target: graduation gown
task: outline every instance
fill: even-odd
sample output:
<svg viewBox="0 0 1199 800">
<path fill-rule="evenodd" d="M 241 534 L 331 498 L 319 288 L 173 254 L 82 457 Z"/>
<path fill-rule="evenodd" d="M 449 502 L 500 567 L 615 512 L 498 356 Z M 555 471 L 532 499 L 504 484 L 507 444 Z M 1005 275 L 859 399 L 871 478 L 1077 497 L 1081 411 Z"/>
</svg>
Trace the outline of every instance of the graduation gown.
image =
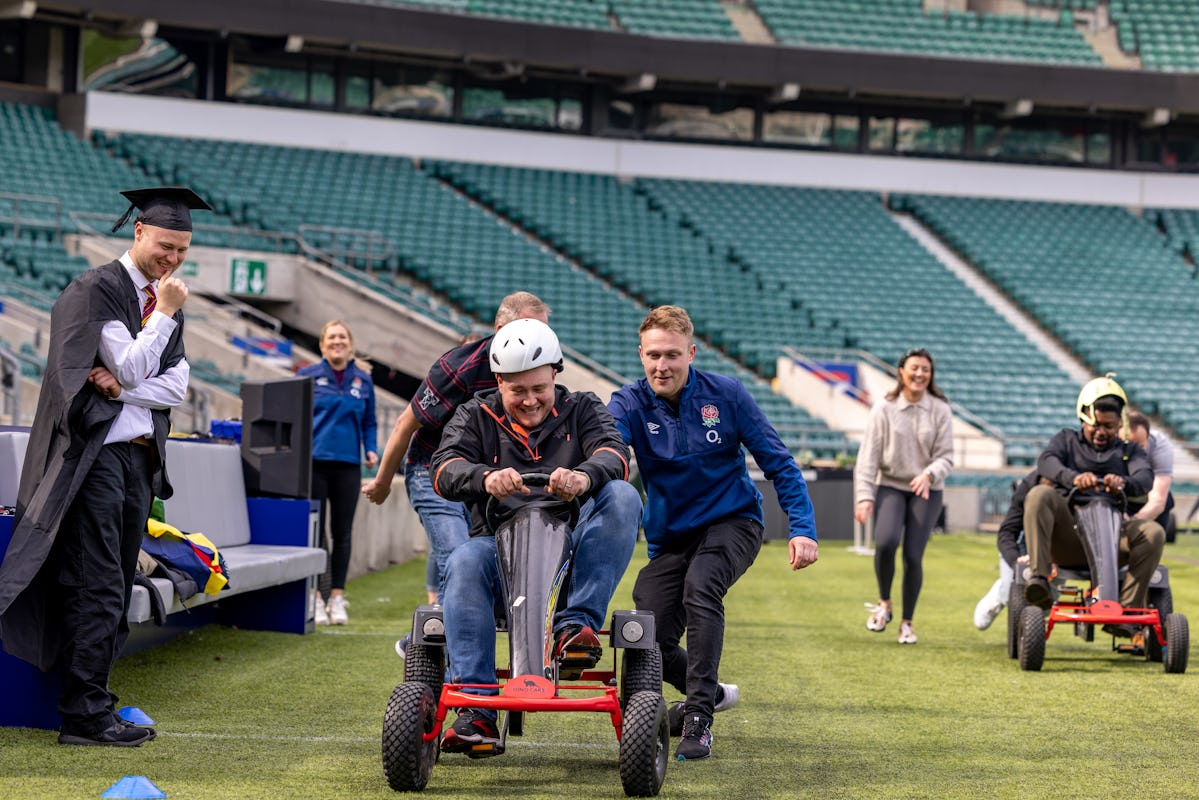
<svg viewBox="0 0 1199 800">
<path fill-rule="evenodd" d="M 124 323 L 135 338 L 140 329 L 141 307 L 136 287 L 119 260 L 86 271 L 70 283 L 52 307 L 50 347 L 39 400 L 22 469 L 12 538 L 0 567 L 0 643 L 6 651 L 47 671 L 55 666 L 59 645 L 55 595 L 59 590 L 53 548 L 59 526 L 104 443 L 105 438 L 123 403 L 100 395 L 86 382 L 91 369 L 98 364 L 101 329 L 112 319 Z M 168 499 L 172 493 L 162 459 L 170 424 L 168 410 L 152 409 L 156 457 L 152 487 L 157 496 Z M 160 359 L 158 375 L 184 358 L 182 311 L 172 317 L 177 324 Z"/>
</svg>

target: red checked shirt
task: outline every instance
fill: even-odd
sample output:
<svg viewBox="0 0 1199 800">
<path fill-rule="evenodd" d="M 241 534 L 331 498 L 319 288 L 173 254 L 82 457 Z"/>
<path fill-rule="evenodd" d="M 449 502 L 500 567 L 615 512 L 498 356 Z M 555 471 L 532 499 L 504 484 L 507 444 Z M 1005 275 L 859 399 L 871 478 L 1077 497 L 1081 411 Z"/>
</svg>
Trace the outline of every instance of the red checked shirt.
<svg viewBox="0 0 1199 800">
<path fill-rule="evenodd" d="M 493 336 L 461 345 L 444 353 L 430 369 L 411 400 L 411 408 L 421 427 L 414 435 L 407 454 L 408 464 L 428 466 L 441 443 L 442 432 L 457 408 L 482 391 L 496 388 L 497 382 L 487 359 Z"/>
</svg>

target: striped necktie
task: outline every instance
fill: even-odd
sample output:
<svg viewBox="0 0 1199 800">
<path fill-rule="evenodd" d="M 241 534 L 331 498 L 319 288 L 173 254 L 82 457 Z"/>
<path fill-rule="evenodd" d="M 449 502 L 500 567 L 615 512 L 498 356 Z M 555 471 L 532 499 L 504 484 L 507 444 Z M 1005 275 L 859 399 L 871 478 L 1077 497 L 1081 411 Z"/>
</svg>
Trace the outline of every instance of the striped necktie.
<svg viewBox="0 0 1199 800">
<path fill-rule="evenodd" d="M 148 295 L 142 310 L 141 327 L 145 326 L 150 316 L 156 308 L 156 303 L 157 299 L 153 284 L 147 284 L 142 290 Z"/>
</svg>

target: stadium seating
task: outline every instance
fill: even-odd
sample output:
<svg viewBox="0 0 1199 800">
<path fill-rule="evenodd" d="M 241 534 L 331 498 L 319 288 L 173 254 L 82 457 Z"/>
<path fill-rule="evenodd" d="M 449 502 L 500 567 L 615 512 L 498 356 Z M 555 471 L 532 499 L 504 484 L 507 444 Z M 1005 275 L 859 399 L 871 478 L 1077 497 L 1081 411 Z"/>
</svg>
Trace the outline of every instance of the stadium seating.
<svg viewBox="0 0 1199 800">
<path fill-rule="evenodd" d="M 740 39 L 739 35 L 725 14 L 718 0 L 672 0 L 665 2 L 658 0 L 613 0 L 611 4 L 612 13 L 626 31 L 636 34 L 660 36 L 724 39 Z"/>
<path fill-rule="evenodd" d="M 479 320 L 490 319 L 501 296 L 522 288 L 535 291 L 555 309 L 554 323 L 566 344 L 617 375 L 634 378 L 641 373 L 634 334 L 646 308 L 609 287 L 601 276 L 580 270 L 548 248 L 527 239 L 524 233 L 489 215 L 438 180 L 468 166 L 437 164 L 421 169 L 405 158 L 237 143 L 122 134 L 106 141 L 117 154 L 129 157 L 163 180 L 184 172 L 187 181 L 238 222 L 289 231 L 309 239 L 323 234 L 361 240 L 369 230 L 381 233 L 385 251 L 347 259 L 350 267 L 370 267 L 378 273 L 375 288 L 392 297 L 404 293 L 395 271 L 428 285 Z M 844 436 L 783 401 L 775 420 L 795 451 L 810 449 L 829 456 L 847 448 Z M 643 223 L 651 238 L 662 234 L 661 247 L 677 249 L 682 264 L 700 257 L 705 246 L 692 235 L 680 236 L 677 227 L 654 232 L 658 219 L 645 213 L 644 201 L 625 190 L 615 196 L 631 201 L 624 221 L 632 227 Z M 764 403 L 776 402 L 765 380 L 720 353 L 703 351 L 698 362 L 740 376 Z M 632 241 L 621 241 L 608 254 L 613 262 L 654 256 L 638 252 Z M 772 373 L 778 345 L 773 345 L 757 365 Z M 535 233 L 532 217 L 513 213 L 511 218 Z M 790 309 L 780 308 L 780 319 L 791 319 Z M 550 242 L 571 255 L 576 254 L 560 242 Z M 715 296 L 710 290 L 704 302 L 710 306 Z M 652 302 L 663 302 L 665 295 L 657 293 Z"/>
<path fill-rule="evenodd" d="M 1155 229 L 1152 213 L 1147 221 L 1121 208 L 1075 204 L 913 196 L 902 199 L 903 204 L 1069 347 L 1098 375 L 1111 370 L 1129 393 L 1131 401 L 1147 413 L 1160 415 L 1182 438 L 1199 439 L 1199 413 L 1194 402 L 1199 393 L 1199 365 L 1194 344 L 1199 331 L 1199 290 L 1194 269 L 1177 254 L 1177 246 Z M 1058 402 L 1072 409 L 1074 399 L 1063 396 Z M 1027 394 L 1013 408 L 1023 412 Z"/>
<path fill-rule="evenodd" d="M 1165 71 L 1199 71 L 1199 18 L 1194 4 L 1185 0 L 1111 0 L 1111 17 L 1117 28 L 1121 49 L 1140 53 L 1143 69 Z"/>
<path fill-rule="evenodd" d="M 879 50 L 973 58 L 1072 64 L 1101 65 L 1101 58 L 1072 26 L 1069 19 L 1055 21 L 1023 16 L 1003 16 L 966 12 L 924 13 L 921 0 L 756 0 L 754 6 L 780 43 L 812 45 L 863 50 Z"/>
<path fill-rule="evenodd" d="M 936 361 L 938 382 L 951 399 L 1013 438 L 1044 439 L 1069 421 L 1073 388 L 1063 372 L 890 219 L 877 194 L 858 192 L 657 180 L 637 182 L 649 197 L 699 230 L 746 265 L 768 291 L 790 297 L 811 315 L 814 325 L 841 332 L 847 345 L 864 349 L 890 364 L 911 347 L 927 347 Z M 995 388 L 998 380 L 1005 386 L 1037 385 L 1039 402 L 1016 404 Z M 1009 449 L 1009 459 L 1025 462 L 1034 446 Z"/>
</svg>

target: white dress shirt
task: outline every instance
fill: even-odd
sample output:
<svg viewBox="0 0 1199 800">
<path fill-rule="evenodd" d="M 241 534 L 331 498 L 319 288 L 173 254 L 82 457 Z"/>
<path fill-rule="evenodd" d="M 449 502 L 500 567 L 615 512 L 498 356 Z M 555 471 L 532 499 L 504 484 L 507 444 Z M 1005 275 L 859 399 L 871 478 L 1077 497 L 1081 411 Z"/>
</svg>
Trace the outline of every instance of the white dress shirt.
<svg viewBox="0 0 1199 800">
<path fill-rule="evenodd" d="M 171 317 L 155 310 L 135 338 L 120 320 L 109 320 L 102 329 L 99 350 L 100 360 L 116 378 L 123 388 L 116 400 L 124 404 L 105 438 L 105 444 L 132 440 L 142 436 L 153 437 L 153 425 L 150 410 L 178 407 L 185 398 L 190 369 L 185 359 L 156 376 L 162 354 L 177 325 Z M 119 259 L 137 289 L 140 309 L 147 297 L 144 288 L 151 283 L 134 264 L 127 250 Z"/>
</svg>

